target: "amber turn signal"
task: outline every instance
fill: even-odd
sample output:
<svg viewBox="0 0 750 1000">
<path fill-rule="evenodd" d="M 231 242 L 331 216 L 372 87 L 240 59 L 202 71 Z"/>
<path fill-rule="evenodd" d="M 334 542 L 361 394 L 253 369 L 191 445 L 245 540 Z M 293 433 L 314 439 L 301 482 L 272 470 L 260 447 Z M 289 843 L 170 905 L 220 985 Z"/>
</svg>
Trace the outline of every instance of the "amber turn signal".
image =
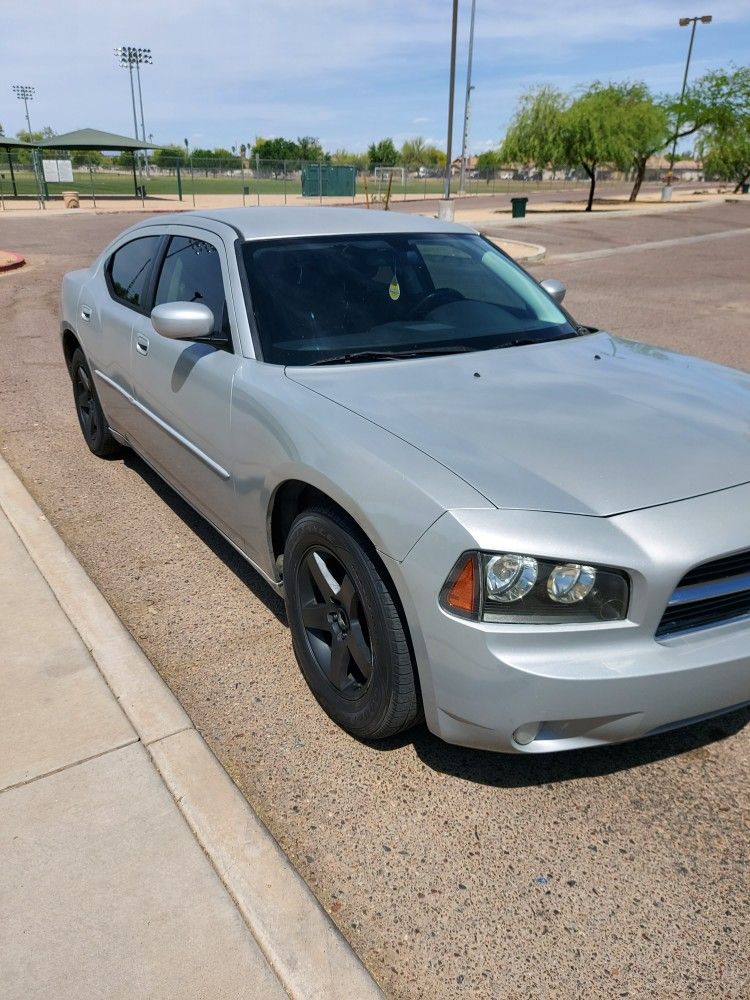
<svg viewBox="0 0 750 1000">
<path fill-rule="evenodd" d="M 476 563 L 476 558 L 475 554 L 469 554 L 463 563 L 454 574 L 454 578 L 445 595 L 444 602 L 450 609 L 474 616 L 478 613 L 479 593 Z"/>
</svg>

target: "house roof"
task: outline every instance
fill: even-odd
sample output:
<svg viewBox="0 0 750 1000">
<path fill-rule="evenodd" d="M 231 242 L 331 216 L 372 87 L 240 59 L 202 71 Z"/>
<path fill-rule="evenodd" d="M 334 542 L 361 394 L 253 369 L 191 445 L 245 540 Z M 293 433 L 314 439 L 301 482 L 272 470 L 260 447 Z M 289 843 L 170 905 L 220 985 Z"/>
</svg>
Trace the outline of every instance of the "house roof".
<svg viewBox="0 0 750 1000">
<path fill-rule="evenodd" d="M 667 170 L 670 168 L 670 160 L 664 156 L 652 156 L 647 161 L 646 165 L 648 169 Z M 698 161 L 691 159 L 686 159 L 682 160 L 676 160 L 674 166 L 674 171 L 683 170 L 699 170 L 703 169 L 703 165 Z"/>
</svg>

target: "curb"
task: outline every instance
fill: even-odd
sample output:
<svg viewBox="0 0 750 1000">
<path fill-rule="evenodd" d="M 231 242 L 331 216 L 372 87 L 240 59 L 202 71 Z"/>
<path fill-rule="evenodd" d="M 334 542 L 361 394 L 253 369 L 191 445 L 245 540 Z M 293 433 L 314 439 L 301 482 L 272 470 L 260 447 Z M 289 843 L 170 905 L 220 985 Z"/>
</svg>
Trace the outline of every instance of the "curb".
<svg viewBox="0 0 750 1000">
<path fill-rule="evenodd" d="M 26 262 L 23 256 L 15 252 L 0 249 L 0 273 L 6 272 L 23 266 Z"/>
<path fill-rule="evenodd" d="M 533 263 L 543 261 L 546 255 L 546 247 L 538 244 L 520 241 L 509 240 L 480 230 L 481 235 L 505 252 L 515 261 L 519 263 Z"/>
<path fill-rule="evenodd" d="M 368 971 L 190 721 L 181 705 L 5 460 L 0 455 L 0 506 L 96 663 L 105 680 L 136 731 L 178 807 L 236 905 L 274 973 L 293 1000 L 365 1000 L 384 997 Z"/>
</svg>

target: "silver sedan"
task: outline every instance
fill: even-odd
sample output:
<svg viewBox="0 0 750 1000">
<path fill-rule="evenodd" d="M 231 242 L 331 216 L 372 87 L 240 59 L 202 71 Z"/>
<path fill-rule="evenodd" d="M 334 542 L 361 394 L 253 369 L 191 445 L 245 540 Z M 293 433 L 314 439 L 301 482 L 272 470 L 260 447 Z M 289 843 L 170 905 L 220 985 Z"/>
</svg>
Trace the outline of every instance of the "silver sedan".
<svg viewBox="0 0 750 1000">
<path fill-rule="evenodd" d="M 285 599 L 296 658 L 312 693 L 331 718 L 359 739 L 388 738 L 421 720 L 446 741 L 496 750 L 535 753 L 621 741 L 680 726 L 750 702 L 750 376 L 625 340 L 580 324 L 561 305 L 565 288 L 557 281 L 538 283 L 474 230 L 421 217 L 349 209 L 283 208 L 187 213 L 146 220 L 120 234 L 87 269 L 65 275 L 62 294 L 62 343 L 83 435 L 96 456 L 130 446 L 223 535 Z"/>
</svg>

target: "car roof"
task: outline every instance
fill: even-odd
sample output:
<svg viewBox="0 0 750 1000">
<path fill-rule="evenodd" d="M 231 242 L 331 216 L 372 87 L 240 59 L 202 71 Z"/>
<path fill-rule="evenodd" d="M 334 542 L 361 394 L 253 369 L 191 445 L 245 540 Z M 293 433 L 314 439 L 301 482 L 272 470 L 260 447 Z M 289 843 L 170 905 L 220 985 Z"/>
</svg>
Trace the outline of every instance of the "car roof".
<svg viewBox="0 0 750 1000">
<path fill-rule="evenodd" d="M 364 209 L 343 207 L 291 207 L 279 206 L 217 209 L 182 212 L 151 218 L 135 226 L 185 225 L 213 220 L 230 226 L 245 240 L 261 240 L 274 238 L 389 233 L 476 233 L 470 227 L 438 220 L 419 214 L 411 214 L 380 210 L 368 211 Z"/>
</svg>

